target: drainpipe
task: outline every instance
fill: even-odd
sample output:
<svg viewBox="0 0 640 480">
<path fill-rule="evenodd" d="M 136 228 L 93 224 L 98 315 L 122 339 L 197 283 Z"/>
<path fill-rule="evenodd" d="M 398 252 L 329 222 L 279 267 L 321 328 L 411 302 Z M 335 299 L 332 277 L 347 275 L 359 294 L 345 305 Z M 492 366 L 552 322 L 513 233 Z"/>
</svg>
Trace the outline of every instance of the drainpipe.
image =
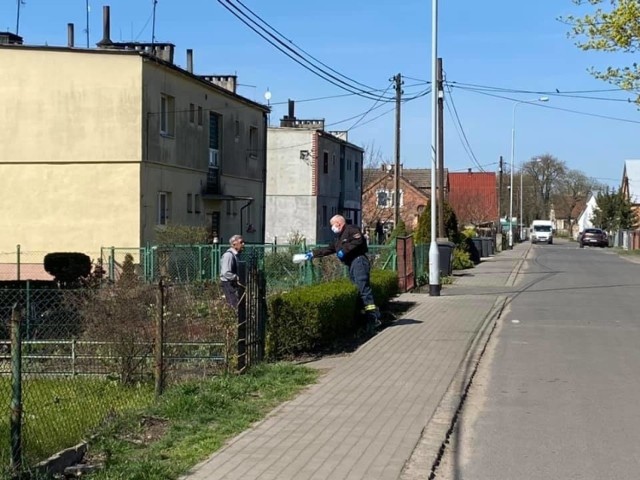
<svg viewBox="0 0 640 480">
<path fill-rule="evenodd" d="M 261 199 L 262 203 L 261 222 L 261 235 L 260 239 L 261 243 L 264 243 L 266 239 L 266 204 L 267 182 L 267 167 L 268 169 L 267 159 L 268 125 L 269 113 L 263 113 L 264 141 L 264 147 L 262 148 L 263 172 L 263 176 L 262 180 L 263 184 L 263 190 Z"/>
<path fill-rule="evenodd" d="M 243 210 L 250 206 L 253 201 L 253 199 L 249 199 L 247 203 L 240 209 L 240 235 L 244 235 L 243 224 L 244 226 L 243 217 Z"/>
</svg>

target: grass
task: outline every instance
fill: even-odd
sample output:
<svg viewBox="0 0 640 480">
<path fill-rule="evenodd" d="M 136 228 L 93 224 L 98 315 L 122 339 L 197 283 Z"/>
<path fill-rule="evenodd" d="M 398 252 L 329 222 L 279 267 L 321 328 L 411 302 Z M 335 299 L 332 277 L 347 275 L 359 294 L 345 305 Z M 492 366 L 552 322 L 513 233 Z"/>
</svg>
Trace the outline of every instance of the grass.
<svg viewBox="0 0 640 480">
<path fill-rule="evenodd" d="M 96 480 L 136 480 L 175 479 L 224 445 L 225 441 L 242 432 L 261 419 L 277 405 L 292 398 L 306 386 L 316 381 L 318 373 L 311 369 L 286 363 L 261 365 L 242 375 L 229 375 L 213 378 L 209 381 L 184 384 L 172 388 L 153 406 L 135 414 L 125 416 L 102 430 L 89 447 L 90 458 L 104 463 L 104 469 L 87 477 Z"/>
<path fill-rule="evenodd" d="M 23 407 L 22 417 L 23 460 L 26 465 L 33 465 L 61 450 L 76 445 L 107 418 L 135 409 L 150 405 L 153 400 L 153 389 L 145 386 L 123 387 L 119 382 L 100 379 L 77 378 L 39 378 L 26 376 L 23 382 L 23 391 L 22 395 Z M 10 410 L 6 407 L 0 419 L 0 435 L 9 445 L 10 433 Z M 9 378 L 3 376 L 0 380 L 0 397 L 4 398 L 8 408 L 11 396 L 11 384 Z M 10 453 L 9 448 L 1 448 L 0 453 L 0 468 L 6 467 L 9 463 Z"/>
<path fill-rule="evenodd" d="M 620 254 L 618 255 L 635 256 L 640 256 L 640 249 L 634 250 L 626 250 L 620 247 L 614 247 L 614 252 Z"/>
</svg>

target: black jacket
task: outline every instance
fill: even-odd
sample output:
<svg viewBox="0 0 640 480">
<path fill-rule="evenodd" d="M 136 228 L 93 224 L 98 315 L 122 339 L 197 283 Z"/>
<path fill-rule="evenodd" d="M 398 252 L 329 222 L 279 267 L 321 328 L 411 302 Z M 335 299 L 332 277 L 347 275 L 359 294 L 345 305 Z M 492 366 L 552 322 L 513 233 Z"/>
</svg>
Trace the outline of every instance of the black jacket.
<svg viewBox="0 0 640 480">
<path fill-rule="evenodd" d="M 342 249 L 344 255 L 341 261 L 348 266 L 351 265 L 352 261 L 359 256 L 366 254 L 368 249 L 366 240 L 359 228 L 353 225 L 345 225 L 343 230 L 327 247 L 314 249 L 313 252 L 314 257 L 321 257 L 336 253 Z"/>
</svg>

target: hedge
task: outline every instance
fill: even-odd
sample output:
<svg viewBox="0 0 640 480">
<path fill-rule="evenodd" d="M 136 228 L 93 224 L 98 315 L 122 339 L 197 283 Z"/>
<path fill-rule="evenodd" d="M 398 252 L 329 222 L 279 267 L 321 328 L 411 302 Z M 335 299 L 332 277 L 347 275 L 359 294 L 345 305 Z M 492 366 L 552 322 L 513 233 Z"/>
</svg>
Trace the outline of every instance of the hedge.
<svg viewBox="0 0 640 480">
<path fill-rule="evenodd" d="M 274 359 L 316 350 L 330 345 L 336 341 L 354 334 L 358 328 L 358 289 L 346 279 L 341 279 L 330 282 L 309 286 L 300 287 L 269 297 L 266 355 Z M 398 293 L 398 280 L 396 272 L 374 270 L 371 275 L 371 284 L 376 304 L 383 307 L 388 303 L 389 299 Z"/>
</svg>

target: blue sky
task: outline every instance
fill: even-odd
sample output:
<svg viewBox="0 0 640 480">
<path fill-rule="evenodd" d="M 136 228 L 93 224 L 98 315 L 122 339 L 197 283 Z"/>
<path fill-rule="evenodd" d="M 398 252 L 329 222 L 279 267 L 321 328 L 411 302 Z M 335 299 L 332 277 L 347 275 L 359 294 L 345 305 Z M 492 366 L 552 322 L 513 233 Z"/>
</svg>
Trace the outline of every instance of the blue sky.
<svg viewBox="0 0 640 480">
<path fill-rule="evenodd" d="M 439 51 L 451 90 L 446 92 L 445 127 L 445 166 L 453 171 L 478 170 L 478 163 L 487 171 L 496 171 L 499 156 L 510 162 L 512 121 L 515 101 L 529 101 L 542 95 L 534 93 L 472 91 L 470 84 L 534 92 L 549 92 L 550 101 L 543 104 L 520 104 L 516 109 L 516 164 L 546 152 L 604 183 L 618 186 L 625 159 L 640 158 L 640 116 L 635 105 L 624 100 L 634 97 L 590 76 L 587 68 L 632 64 L 633 56 L 580 51 L 566 35 L 567 27 L 557 20 L 559 16 L 582 11 L 569 0 L 543 0 L 439 1 Z M 385 90 L 396 73 L 404 74 L 406 97 L 422 91 L 431 77 L 431 0 L 325 0 L 321 2 L 296 2 L 289 0 L 243 0 L 244 4 L 309 53 L 337 71 L 375 89 Z M 329 130 L 348 130 L 376 102 L 353 95 L 318 101 L 305 100 L 346 93 L 302 68 L 235 19 L 217 0 L 157 0 L 155 28 L 156 41 L 175 43 L 177 64 L 184 65 L 186 48 L 193 48 L 196 74 L 238 74 L 241 94 L 265 104 L 264 92 L 271 91 L 272 125 L 286 113 L 286 99 L 295 99 L 297 118 L 325 118 Z M 21 9 L 19 32 L 29 44 L 66 45 L 66 23 L 76 24 L 76 43 L 85 46 L 85 0 L 26 0 Z M 93 47 L 102 37 L 102 5 L 111 4 L 111 27 L 113 41 L 151 41 L 153 0 L 110 0 L 100 3 L 90 0 L 90 43 Z M 430 166 L 431 118 L 430 94 L 403 104 L 401 158 L 406 168 L 426 168 Z M 372 146 L 391 162 L 394 154 L 394 123 L 393 104 L 385 104 L 369 113 L 349 134 L 349 140 L 364 147 Z M 0 1 L 0 30 L 16 31 L 17 0 Z M 571 98 L 555 94 L 559 92 L 594 91 L 575 95 L 594 98 Z M 459 130 L 463 131 L 470 147 L 465 148 Z M 623 119 L 627 121 L 600 118 L 593 115 Z M 497 98 L 486 93 L 510 98 Z"/>
</svg>

